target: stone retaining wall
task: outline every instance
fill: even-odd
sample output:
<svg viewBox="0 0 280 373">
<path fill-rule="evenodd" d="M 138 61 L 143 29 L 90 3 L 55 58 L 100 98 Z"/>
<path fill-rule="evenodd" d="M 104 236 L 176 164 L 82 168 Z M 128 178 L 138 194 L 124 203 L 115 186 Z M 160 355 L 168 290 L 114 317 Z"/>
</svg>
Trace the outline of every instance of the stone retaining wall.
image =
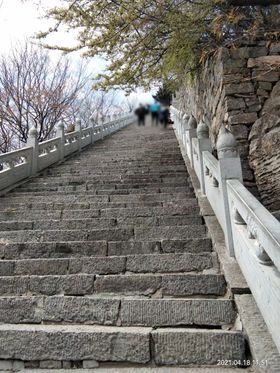
<svg viewBox="0 0 280 373">
<path fill-rule="evenodd" d="M 263 203 L 272 211 L 280 210 L 280 42 L 276 42 L 260 40 L 241 43 L 237 46 L 221 49 L 210 59 L 206 61 L 198 79 L 192 84 L 186 84 L 177 92 L 176 101 L 178 108 L 194 115 L 198 121 L 203 120 L 209 125 L 212 144 L 215 145 L 219 129 L 223 122 L 230 129 L 238 140 L 245 184 L 255 195 L 259 196 Z"/>
</svg>

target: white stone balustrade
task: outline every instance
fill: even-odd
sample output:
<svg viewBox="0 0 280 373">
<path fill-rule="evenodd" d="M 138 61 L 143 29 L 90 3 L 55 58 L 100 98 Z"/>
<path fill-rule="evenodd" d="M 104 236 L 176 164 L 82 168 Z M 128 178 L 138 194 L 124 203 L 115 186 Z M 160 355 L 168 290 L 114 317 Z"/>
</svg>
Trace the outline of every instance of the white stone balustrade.
<svg viewBox="0 0 280 373">
<path fill-rule="evenodd" d="M 177 137 L 181 143 L 184 153 L 188 156 L 191 166 L 195 171 L 200 183 L 201 193 L 206 196 L 224 232 L 226 245 L 230 256 L 235 257 L 245 277 L 277 347 L 280 352 L 280 222 L 242 185 L 242 175 L 241 162 L 238 154 L 236 141 L 230 131 L 222 127 L 218 137 L 217 146 L 218 160 L 212 155 L 209 131 L 203 123 L 199 124 L 196 135 L 191 127 L 195 126 L 195 118 L 190 117 L 187 129 L 182 125 L 184 114 L 177 109 L 171 106 L 171 114 Z"/>
<path fill-rule="evenodd" d="M 57 128 L 56 137 L 52 139 L 39 143 L 37 139 L 37 131 L 34 127 L 30 129 L 28 138 L 27 147 L 8 153 L 0 154 L 0 192 L 17 185 L 17 183 L 33 175 L 47 167 L 60 161 L 72 154 L 80 151 L 84 148 L 134 122 L 135 118 L 134 115 L 128 114 L 123 116 L 102 124 L 96 124 L 93 118 L 91 118 L 91 126 L 83 129 L 81 127 L 81 122 L 78 120 L 75 125 L 75 131 L 70 133 L 65 134 L 64 123 L 58 123 Z"/>
</svg>

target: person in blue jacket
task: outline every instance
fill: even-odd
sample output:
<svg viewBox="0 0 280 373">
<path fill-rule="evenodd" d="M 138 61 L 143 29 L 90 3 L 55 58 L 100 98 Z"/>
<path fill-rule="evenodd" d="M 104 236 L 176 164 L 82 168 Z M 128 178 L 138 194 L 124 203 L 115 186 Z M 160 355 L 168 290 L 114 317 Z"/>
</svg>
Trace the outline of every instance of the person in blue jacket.
<svg viewBox="0 0 280 373">
<path fill-rule="evenodd" d="M 149 110 L 151 114 L 152 120 L 152 124 L 154 124 L 158 125 L 159 121 L 159 115 L 161 107 L 159 103 L 157 102 L 155 102 L 149 106 Z"/>
</svg>

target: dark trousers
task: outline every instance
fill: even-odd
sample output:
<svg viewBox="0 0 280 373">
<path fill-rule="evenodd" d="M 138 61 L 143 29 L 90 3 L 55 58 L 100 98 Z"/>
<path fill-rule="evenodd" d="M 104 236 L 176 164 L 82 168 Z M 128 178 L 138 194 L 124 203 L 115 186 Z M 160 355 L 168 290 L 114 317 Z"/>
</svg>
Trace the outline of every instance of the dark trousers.
<svg viewBox="0 0 280 373">
<path fill-rule="evenodd" d="M 158 125 L 159 119 L 159 113 L 157 112 L 153 112 L 151 113 L 152 117 L 152 124 L 156 123 L 154 124 Z"/>
<path fill-rule="evenodd" d="M 141 125 L 145 126 L 145 117 L 141 117 L 143 116 L 139 117 L 138 118 L 138 126 L 142 126 Z"/>
</svg>

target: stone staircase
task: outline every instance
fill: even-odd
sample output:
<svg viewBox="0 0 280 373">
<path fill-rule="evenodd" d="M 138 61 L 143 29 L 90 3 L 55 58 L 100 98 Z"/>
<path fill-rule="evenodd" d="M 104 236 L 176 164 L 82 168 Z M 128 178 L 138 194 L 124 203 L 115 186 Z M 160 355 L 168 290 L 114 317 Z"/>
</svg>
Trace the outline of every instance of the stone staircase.
<svg viewBox="0 0 280 373">
<path fill-rule="evenodd" d="M 139 128 L 133 125 L 98 143 L 60 165 L 49 169 L 0 198 L 0 324 L 0 371 L 24 369 L 28 371 L 83 368 L 84 371 L 98 367 L 100 372 L 206 372 L 232 372 L 224 364 L 229 368 L 248 358 L 244 335 L 235 327 L 236 313 L 235 306 L 207 234 L 173 130 L 162 130 L 151 127 Z M 180 370 L 171 366 L 196 366 Z"/>
</svg>

